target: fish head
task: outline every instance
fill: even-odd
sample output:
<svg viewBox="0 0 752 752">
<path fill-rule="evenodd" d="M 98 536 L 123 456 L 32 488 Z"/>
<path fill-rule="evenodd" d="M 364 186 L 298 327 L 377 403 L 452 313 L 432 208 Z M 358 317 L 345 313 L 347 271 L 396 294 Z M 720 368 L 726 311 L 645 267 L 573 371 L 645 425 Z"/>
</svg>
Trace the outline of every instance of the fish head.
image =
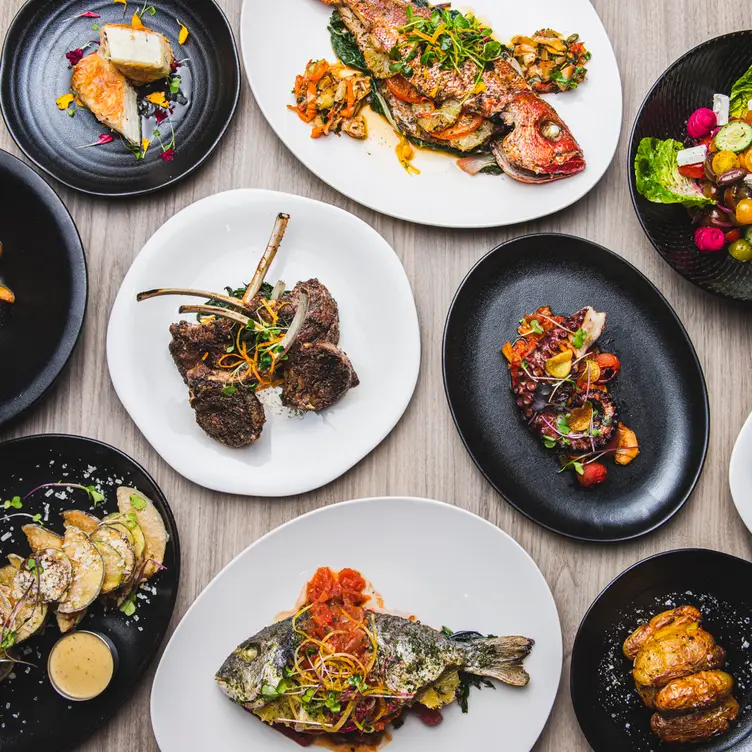
<svg viewBox="0 0 752 752">
<path fill-rule="evenodd" d="M 227 658 L 215 676 L 218 685 L 230 699 L 251 709 L 259 708 L 266 704 L 262 691 L 265 686 L 276 688 L 284 677 L 285 670 L 292 661 L 292 630 L 288 620 L 266 628 L 237 647 Z"/>
<path fill-rule="evenodd" d="M 532 92 L 519 92 L 503 111 L 502 120 L 512 131 L 492 144 L 493 153 L 503 170 L 512 177 L 522 182 L 533 183 L 549 182 L 571 176 L 584 170 L 586 166 L 583 153 L 570 131 L 551 106 Z"/>
</svg>

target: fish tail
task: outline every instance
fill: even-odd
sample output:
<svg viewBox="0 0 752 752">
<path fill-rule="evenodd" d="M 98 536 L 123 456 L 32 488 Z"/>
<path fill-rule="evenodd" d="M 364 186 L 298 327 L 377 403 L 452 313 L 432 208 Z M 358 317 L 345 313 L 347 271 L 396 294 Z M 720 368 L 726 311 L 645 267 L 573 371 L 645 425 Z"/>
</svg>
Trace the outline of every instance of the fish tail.
<svg viewBox="0 0 752 752">
<path fill-rule="evenodd" d="M 467 651 L 466 661 L 463 670 L 474 675 L 492 678 L 513 686 L 526 686 L 529 682 L 530 678 L 523 666 L 523 661 L 530 653 L 534 644 L 532 639 L 519 636 L 505 636 L 505 637 L 478 639 L 466 643 Z"/>
</svg>

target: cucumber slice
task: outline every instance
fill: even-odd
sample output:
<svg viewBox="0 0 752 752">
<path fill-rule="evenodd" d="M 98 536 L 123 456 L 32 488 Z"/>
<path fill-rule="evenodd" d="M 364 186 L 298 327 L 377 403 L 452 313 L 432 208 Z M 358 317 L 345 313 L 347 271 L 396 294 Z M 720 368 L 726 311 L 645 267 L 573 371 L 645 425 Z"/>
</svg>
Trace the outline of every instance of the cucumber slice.
<svg viewBox="0 0 752 752">
<path fill-rule="evenodd" d="M 715 137 L 715 143 L 717 148 L 722 151 L 732 151 L 736 153 L 740 153 L 747 150 L 752 144 L 752 126 L 745 122 L 736 120 L 729 123 L 722 128 Z"/>
</svg>

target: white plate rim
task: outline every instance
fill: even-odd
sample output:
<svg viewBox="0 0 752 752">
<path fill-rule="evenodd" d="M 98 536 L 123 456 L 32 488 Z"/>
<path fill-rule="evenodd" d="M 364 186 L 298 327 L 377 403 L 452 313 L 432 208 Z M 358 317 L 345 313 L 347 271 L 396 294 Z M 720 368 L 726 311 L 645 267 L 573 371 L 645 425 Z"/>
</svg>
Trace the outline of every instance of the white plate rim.
<svg viewBox="0 0 752 752">
<path fill-rule="evenodd" d="M 623 84 L 614 49 L 607 31 L 597 11 L 590 0 L 585 0 L 590 4 L 596 20 L 608 42 L 608 53 L 616 68 L 617 73 L 616 82 L 618 86 L 619 126 L 607 159 L 599 173 L 595 175 L 591 185 L 582 193 L 573 192 L 546 212 L 533 212 L 528 216 L 503 221 L 473 222 L 443 222 L 439 219 L 429 222 L 418 220 L 410 216 L 409 212 L 388 211 L 370 202 L 362 200 L 340 190 L 328 176 L 313 168 L 305 155 L 301 155 L 275 127 L 271 115 L 258 95 L 250 65 L 248 51 L 250 41 L 247 37 L 248 20 L 251 3 L 258 0 L 244 0 L 241 10 L 240 27 L 240 44 L 245 74 L 255 101 L 269 126 L 285 147 L 305 168 L 340 194 L 372 210 L 399 220 L 438 228 L 457 229 L 487 229 L 521 224 L 553 215 L 575 204 L 596 188 L 612 164 L 621 139 L 623 113 L 624 107 Z"/>
<path fill-rule="evenodd" d="M 534 745 L 540 737 L 548 723 L 559 693 L 564 660 L 564 645 L 560 614 L 550 586 L 534 559 L 523 546 L 508 533 L 488 520 L 468 510 L 450 503 L 425 497 L 407 496 L 377 496 L 349 500 L 316 509 L 299 516 L 295 517 L 267 532 L 240 552 L 215 575 L 191 604 L 181 618 L 170 638 L 159 660 L 150 692 L 150 716 L 153 733 L 159 744 L 159 738 L 155 726 L 157 686 L 166 658 L 171 652 L 174 639 L 197 606 L 211 588 L 218 586 L 220 579 L 225 572 L 239 565 L 241 559 L 245 557 L 251 550 L 290 527 L 317 515 L 331 513 L 339 507 L 363 506 L 378 503 L 385 500 L 421 505 L 427 508 L 435 507 L 453 510 L 462 516 L 471 518 L 491 528 L 522 554 L 530 562 L 533 571 L 544 587 L 556 618 L 556 626 L 559 637 L 557 644 L 559 656 L 556 690 L 552 694 L 544 715 L 542 724 L 536 735 Z"/>
<path fill-rule="evenodd" d="M 750 413 L 739 433 L 734 445 L 729 464 L 729 486 L 733 502 L 740 517 L 747 528 L 752 534 L 752 489 L 750 495 L 749 501 L 745 504 L 738 491 L 739 486 L 743 481 L 741 466 L 743 462 L 742 455 L 743 449 L 752 450 L 752 413 Z"/>
<path fill-rule="evenodd" d="M 125 370 L 119 366 L 122 355 L 115 345 L 116 331 L 120 323 L 116 314 L 126 304 L 125 293 L 129 277 L 151 258 L 159 253 L 164 240 L 195 210 L 222 203 L 226 196 L 247 196 L 249 201 L 265 197 L 273 197 L 280 201 L 308 204 L 344 217 L 361 225 L 365 233 L 370 235 L 392 254 L 395 274 L 401 275 L 410 292 L 411 314 L 406 330 L 414 333 L 412 340 L 406 342 L 405 352 L 412 352 L 414 357 L 402 365 L 402 380 L 407 386 L 391 421 L 378 434 L 374 434 L 359 457 L 342 469 L 322 476 L 314 482 L 290 483 L 278 491 L 266 489 L 263 495 L 269 498 L 289 497 L 309 492 L 327 485 L 348 472 L 378 447 L 398 425 L 413 398 L 420 372 L 422 354 L 419 318 L 412 287 L 404 267 L 392 246 L 370 225 L 356 216 L 334 205 L 294 194 L 263 189 L 241 188 L 213 194 L 190 204 L 169 218 L 147 241 L 132 263 L 122 282 L 111 310 L 106 337 L 107 364 L 111 382 L 120 401 L 131 419 L 150 445 L 171 468 L 190 481 L 210 490 L 247 496 L 259 495 L 245 483 L 212 483 L 192 472 L 191 466 L 178 468 L 161 449 L 162 442 L 154 440 L 156 432 L 134 416 L 136 398 L 117 374 Z"/>
</svg>

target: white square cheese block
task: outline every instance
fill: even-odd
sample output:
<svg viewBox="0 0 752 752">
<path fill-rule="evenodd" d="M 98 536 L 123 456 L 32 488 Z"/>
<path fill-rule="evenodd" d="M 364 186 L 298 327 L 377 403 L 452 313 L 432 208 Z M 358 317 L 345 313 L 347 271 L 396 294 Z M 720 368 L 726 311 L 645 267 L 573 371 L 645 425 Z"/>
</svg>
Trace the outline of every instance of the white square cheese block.
<svg viewBox="0 0 752 752">
<path fill-rule="evenodd" d="M 100 33 L 100 53 L 105 59 L 110 60 L 133 84 L 140 85 L 151 83 L 169 76 L 175 58 L 169 43 L 164 36 L 148 29 L 138 29 L 127 25 L 107 24 L 102 26 Z"/>
<path fill-rule="evenodd" d="M 718 126 L 723 126 L 729 123 L 730 99 L 727 95 L 721 94 L 715 94 L 713 102 L 713 110 L 716 116 Z"/>
<path fill-rule="evenodd" d="M 685 166 L 699 164 L 705 161 L 708 151 L 707 146 L 703 145 L 698 146 L 682 150 L 677 153 L 677 162 L 678 166 Z"/>
<path fill-rule="evenodd" d="M 122 135 L 126 140 L 135 145 L 141 145 L 141 119 L 139 115 L 137 93 L 119 70 L 97 53 L 93 53 L 83 58 L 73 69 L 71 81 L 71 88 L 81 102 L 103 124 Z"/>
</svg>

